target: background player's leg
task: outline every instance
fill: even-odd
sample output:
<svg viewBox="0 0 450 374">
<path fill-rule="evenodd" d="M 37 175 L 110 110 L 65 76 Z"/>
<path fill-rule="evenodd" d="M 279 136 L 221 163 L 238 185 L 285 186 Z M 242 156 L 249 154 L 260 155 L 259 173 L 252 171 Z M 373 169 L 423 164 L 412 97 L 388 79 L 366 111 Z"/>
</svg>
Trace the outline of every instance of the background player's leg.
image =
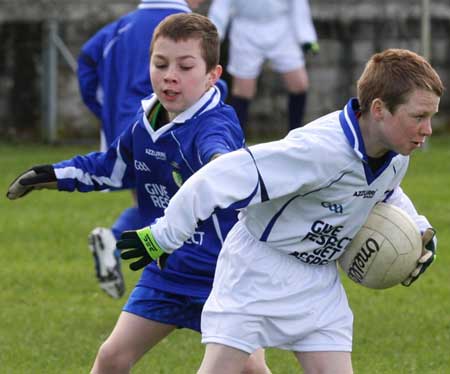
<svg viewBox="0 0 450 374">
<path fill-rule="evenodd" d="M 290 130 L 302 126 L 306 103 L 306 95 L 309 85 L 308 75 L 305 68 L 302 67 L 295 70 L 282 74 L 283 79 L 289 93 L 288 104 L 289 124 Z"/>
<path fill-rule="evenodd" d="M 120 298 L 125 292 L 125 282 L 121 270 L 120 255 L 116 247 L 116 242 L 120 237 L 121 233 L 126 230 L 136 230 L 145 226 L 146 223 L 142 218 L 137 205 L 124 210 L 117 219 L 111 228 L 96 227 L 89 235 L 88 240 L 89 247 L 94 257 L 96 275 L 99 282 L 100 288 L 110 296 L 114 298 Z M 136 205 L 136 199 L 135 192 L 133 189 L 132 193 L 134 202 Z"/>
<path fill-rule="evenodd" d="M 255 94 L 256 90 L 256 79 L 245 79 L 241 78 L 233 77 L 232 84 L 232 94 L 228 103 L 235 109 L 242 128 L 245 132 L 248 120 L 248 115 L 250 103 Z"/>
</svg>

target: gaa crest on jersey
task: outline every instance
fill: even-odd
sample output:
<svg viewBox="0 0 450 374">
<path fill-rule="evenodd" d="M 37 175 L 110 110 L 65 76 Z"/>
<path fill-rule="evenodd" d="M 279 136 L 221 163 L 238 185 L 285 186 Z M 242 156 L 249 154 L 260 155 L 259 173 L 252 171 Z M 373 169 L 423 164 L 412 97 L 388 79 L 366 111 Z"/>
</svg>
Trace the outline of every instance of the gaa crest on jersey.
<svg viewBox="0 0 450 374">
<path fill-rule="evenodd" d="M 173 179 L 175 183 L 178 187 L 182 187 L 181 186 L 184 182 L 183 178 L 180 171 L 180 166 L 175 162 L 171 162 L 172 168 L 173 166 L 172 175 Z"/>
</svg>

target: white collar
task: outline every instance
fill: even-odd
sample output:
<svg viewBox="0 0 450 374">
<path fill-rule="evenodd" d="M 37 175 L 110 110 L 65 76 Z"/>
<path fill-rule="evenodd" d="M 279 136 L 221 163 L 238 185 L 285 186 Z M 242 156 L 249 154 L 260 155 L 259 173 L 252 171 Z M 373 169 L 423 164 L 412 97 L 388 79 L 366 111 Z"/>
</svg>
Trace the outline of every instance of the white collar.
<svg viewBox="0 0 450 374">
<path fill-rule="evenodd" d="M 199 100 L 190 107 L 179 114 L 171 121 L 155 131 L 152 127 L 148 119 L 148 115 L 150 111 L 158 102 L 158 98 L 154 93 L 147 99 L 142 100 L 141 103 L 143 110 L 143 120 L 145 127 L 154 141 L 163 133 L 171 129 L 176 123 L 182 123 L 215 107 L 220 101 L 220 91 L 215 85 L 205 92 Z"/>
</svg>

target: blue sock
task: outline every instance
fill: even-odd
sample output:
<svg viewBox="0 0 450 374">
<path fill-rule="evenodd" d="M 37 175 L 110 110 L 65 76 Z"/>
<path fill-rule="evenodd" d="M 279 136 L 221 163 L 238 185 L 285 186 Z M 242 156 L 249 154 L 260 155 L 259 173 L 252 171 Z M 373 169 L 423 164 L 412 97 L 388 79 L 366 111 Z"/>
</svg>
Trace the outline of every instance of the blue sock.
<svg viewBox="0 0 450 374">
<path fill-rule="evenodd" d="M 245 130 L 247 125 L 250 100 L 246 98 L 241 97 L 232 95 L 230 98 L 229 103 L 235 110 L 243 131 L 245 135 Z"/>
<path fill-rule="evenodd" d="M 296 94 L 290 93 L 289 96 L 288 101 L 289 123 L 289 129 L 291 130 L 304 125 L 303 120 L 306 102 L 306 92 Z"/>
</svg>

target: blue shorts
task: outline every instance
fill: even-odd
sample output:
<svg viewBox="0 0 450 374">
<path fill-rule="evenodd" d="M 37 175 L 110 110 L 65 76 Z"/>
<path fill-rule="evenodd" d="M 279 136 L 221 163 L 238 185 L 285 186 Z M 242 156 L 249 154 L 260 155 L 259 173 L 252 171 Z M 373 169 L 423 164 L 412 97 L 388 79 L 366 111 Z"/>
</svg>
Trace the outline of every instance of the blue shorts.
<svg viewBox="0 0 450 374">
<path fill-rule="evenodd" d="M 177 326 L 179 328 L 188 328 L 200 332 L 200 323 L 202 310 L 207 298 L 203 297 L 195 297 L 175 294 L 147 287 L 137 286 L 131 293 L 127 302 L 123 308 L 124 311 L 158 322 Z"/>
</svg>

